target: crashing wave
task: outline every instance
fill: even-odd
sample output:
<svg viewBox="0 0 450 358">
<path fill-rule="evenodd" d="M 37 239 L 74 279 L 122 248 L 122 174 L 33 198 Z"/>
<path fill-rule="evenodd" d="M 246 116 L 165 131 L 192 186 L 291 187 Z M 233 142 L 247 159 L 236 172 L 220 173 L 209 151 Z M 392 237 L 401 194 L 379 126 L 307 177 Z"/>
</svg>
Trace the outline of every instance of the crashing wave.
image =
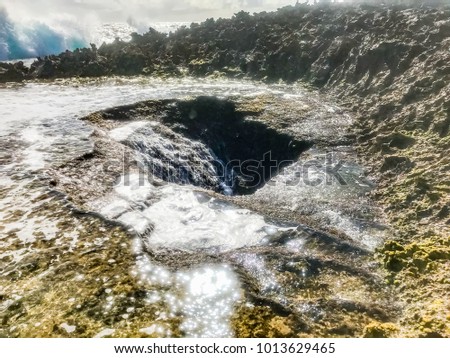
<svg viewBox="0 0 450 358">
<path fill-rule="evenodd" d="M 89 47 L 89 43 L 94 43 L 99 46 L 103 43 L 110 43 L 118 38 L 124 41 L 129 41 L 133 32 L 143 33 L 147 31 L 149 27 L 142 24 L 135 26 L 128 21 L 128 23 L 106 23 L 99 26 L 93 26 L 91 30 L 82 29 L 72 21 L 66 19 L 55 24 L 48 24 L 43 22 L 21 23 L 13 22 L 8 15 L 6 10 L 0 8 L 0 61 L 5 61 L 32 58 L 54 54 L 58 54 L 67 50 L 74 50 L 77 48 Z M 187 23 L 181 23 L 160 22 L 156 23 L 151 23 L 150 26 L 161 32 L 167 32 L 174 31 Z"/>
<path fill-rule="evenodd" d="M 0 9 L 0 60 L 10 60 L 28 58 L 60 53 L 68 49 L 72 50 L 79 47 L 85 47 L 88 43 L 83 35 L 81 31 L 71 30 L 71 32 L 63 28 L 57 28 L 41 22 L 36 22 L 25 24 L 14 23 L 9 17 L 5 9 Z"/>
</svg>

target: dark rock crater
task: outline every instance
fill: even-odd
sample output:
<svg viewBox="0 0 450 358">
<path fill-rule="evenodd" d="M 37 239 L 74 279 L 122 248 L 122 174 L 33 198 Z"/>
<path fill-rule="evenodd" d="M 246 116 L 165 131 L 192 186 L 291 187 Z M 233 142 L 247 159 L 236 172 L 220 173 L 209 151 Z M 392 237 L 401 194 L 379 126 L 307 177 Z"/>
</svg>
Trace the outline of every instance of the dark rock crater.
<svg viewBox="0 0 450 358">
<path fill-rule="evenodd" d="M 169 100 L 141 102 L 137 104 L 114 108 L 101 113 L 105 119 L 126 121 L 147 119 L 159 121 L 166 129 L 159 129 L 158 134 L 167 138 L 171 146 L 176 145 L 178 149 L 184 144 L 183 153 L 187 153 L 186 145 L 195 148 L 195 143 L 200 142 L 212 151 L 209 161 L 215 168 L 215 176 L 219 178 L 218 182 L 211 179 L 204 164 L 192 166 L 193 157 L 178 161 L 165 157 L 163 151 L 152 150 L 148 155 L 157 156 L 160 161 L 170 162 L 170 166 L 176 166 L 170 171 L 159 168 L 156 172 L 153 167 L 152 173 L 163 180 L 200 186 L 222 192 L 224 183 L 237 195 L 251 194 L 261 187 L 282 168 L 298 159 L 299 155 L 311 147 L 311 142 L 298 140 L 285 133 L 281 133 L 259 121 L 251 120 L 259 113 L 241 112 L 232 101 L 218 98 L 202 96 L 191 100 Z M 148 151 L 144 145 L 128 140 L 125 143 L 141 151 Z M 185 141 L 182 145 L 175 135 L 181 135 Z M 204 153 L 198 153 L 197 158 L 208 159 Z M 198 176 L 204 179 L 197 181 Z"/>
</svg>

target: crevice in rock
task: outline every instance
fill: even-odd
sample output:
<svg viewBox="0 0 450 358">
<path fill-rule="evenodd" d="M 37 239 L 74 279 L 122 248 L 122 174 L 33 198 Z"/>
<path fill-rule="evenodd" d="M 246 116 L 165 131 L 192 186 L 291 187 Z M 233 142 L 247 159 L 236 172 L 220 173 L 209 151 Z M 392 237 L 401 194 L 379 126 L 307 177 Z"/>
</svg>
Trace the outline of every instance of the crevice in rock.
<svg viewBox="0 0 450 358">
<path fill-rule="evenodd" d="M 272 177 L 277 174 L 278 170 L 296 160 L 300 154 L 311 147 L 312 143 L 299 141 L 286 134 L 280 133 L 273 129 L 268 127 L 263 123 L 246 119 L 247 113 L 237 111 L 233 102 L 212 97 L 200 97 L 191 101 L 177 102 L 176 106 L 170 107 L 165 120 L 172 128 L 195 140 L 199 140 L 207 145 L 217 156 L 219 160 L 216 164 L 219 174 L 225 177 L 230 174 L 231 184 L 237 194 L 250 194 L 260 187 Z M 222 163 L 225 167 L 221 167 Z"/>
<path fill-rule="evenodd" d="M 155 119 L 166 128 L 154 129 L 145 135 L 162 135 L 167 142 L 162 151 L 154 145 L 149 147 L 129 140 L 125 141 L 126 144 L 136 149 L 171 165 L 170 171 L 164 168 L 151 171 L 159 178 L 168 181 L 201 186 L 221 192 L 227 193 L 225 187 L 237 195 L 251 194 L 261 187 L 284 167 L 296 161 L 300 154 L 312 146 L 311 142 L 298 140 L 285 133 L 281 133 L 261 122 L 249 118 L 259 114 L 239 111 L 232 101 L 213 97 L 203 96 L 190 100 L 149 101 L 130 106 L 115 108 L 104 112 L 104 118 L 115 120 Z M 173 151 L 193 154 L 185 158 L 171 158 L 164 154 L 165 148 L 174 148 Z M 214 180 L 208 179 L 206 160 L 215 168 L 215 176 L 219 178 L 218 185 L 214 185 Z M 210 150 L 209 156 L 205 147 Z M 201 147 L 198 142 L 206 146 Z"/>
</svg>

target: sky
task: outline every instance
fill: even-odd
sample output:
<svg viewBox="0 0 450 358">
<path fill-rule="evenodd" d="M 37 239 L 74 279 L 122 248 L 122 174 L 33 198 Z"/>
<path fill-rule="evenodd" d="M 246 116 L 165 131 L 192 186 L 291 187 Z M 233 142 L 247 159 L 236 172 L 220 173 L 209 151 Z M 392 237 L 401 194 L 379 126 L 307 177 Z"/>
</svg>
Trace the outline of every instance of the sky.
<svg viewBox="0 0 450 358">
<path fill-rule="evenodd" d="M 209 17 L 228 17 L 240 10 L 251 12 L 270 11 L 286 5 L 294 5 L 297 0 L 0 0 L 0 7 L 5 7 L 10 17 L 14 20 L 34 20 L 41 21 L 54 17 L 70 17 L 79 19 L 83 21 L 87 18 L 95 18 L 103 22 L 124 22 L 132 18 L 135 22 L 152 21 L 202 21 Z"/>
</svg>

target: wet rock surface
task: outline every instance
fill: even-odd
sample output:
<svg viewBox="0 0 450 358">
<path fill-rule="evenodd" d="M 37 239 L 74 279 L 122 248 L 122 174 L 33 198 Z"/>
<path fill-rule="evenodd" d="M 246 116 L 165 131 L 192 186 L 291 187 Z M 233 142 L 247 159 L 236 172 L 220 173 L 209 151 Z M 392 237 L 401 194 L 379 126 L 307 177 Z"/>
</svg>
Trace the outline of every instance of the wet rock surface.
<svg viewBox="0 0 450 358">
<path fill-rule="evenodd" d="M 281 194 L 286 189 L 285 182 L 303 156 L 318 156 L 317 151 L 335 151 L 348 141 L 343 123 L 352 124 L 349 116 L 326 104 L 319 108 L 313 97 L 306 97 L 294 103 L 290 97 L 262 95 L 220 99 L 213 97 L 200 97 L 195 99 L 148 101 L 98 112 L 84 118 L 94 127 L 93 138 L 95 144 L 93 152 L 53 170 L 51 175 L 58 191 L 68 194 L 72 203 L 86 213 L 126 228 L 133 244 L 137 281 L 146 292 L 173 292 L 166 284 L 178 286 L 177 272 L 188 272 L 203 267 L 225 267 L 236 275 L 239 285 L 232 303 L 233 312 L 229 319 L 232 334 L 241 337 L 358 336 L 366 334 L 366 326 L 388 325 L 395 320 L 401 307 L 395 304 L 381 273 L 381 268 L 373 258 L 373 250 L 388 230 L 365 195 L 371 186 L 360 187 L 363 174 L 357 170 L 342 175 L 350 182 L 342 186 L 336 178 L 327 196 L 327 185 L 317 186 L 293 185 L 286 195 L 298 202 L 294 203 Z M 241 192 L 231 185 L 234 195 L 227 197 L 216 183 L 224 180 L 219 170 L 206 164 L 216 161 L 217 156 L 205 155 L 212 148 L 219 153 L 230 153 L 223 160 L 233 160 L 232 153 L 249 153 L 257 155 L 270 151 L 273 144 L 277 160 L 290 161 L 250 192 Z M 179 150 L 189 153 L 184 144 L 193 149 L 192 154 L 183 165 L 197 163 L 190 172 L 195 180 L 185 181 L 175 174 L 170 181 L 157 164 L 157 171 L 142 171 L 143 168 L 154 168 L 154 159 L 167 159 L 174 168 L 183 163 L 167 156 Z M 211 327 L 201 321 L 210 331 L 193 331 L 183 311 L 177 313 L 170 309 L 172 319 L 163 322 L 171 331 L 171 335 L 210 334 L 228 334 L 226 330 Z M 230 132 L 245 138 L 249 126 L 270 135 L 274 143 L 267 142 L 266 136 L 226 142 Z M 309 126 L 311 109 L 315 114 L 323 113 L 325 131 Z M 375 231 L 364 226 L 362 217 L 356 218 L 364 212 L 380 226 Z M 115 327 L 117 336 L 134 334 Z M 299 145 L 294 151 L 279 151 L 295 143 Z M 130 163 L 124 167 L 120 161 L 125 152 Z M 144 141 L 146 145 L 136 145 L 136 133 Z M 272 184 L 273 180 L 280 180 L 284 189 Z M 353 154 L 343 151 L 343 158 L 349 159 Z M 109 170 L 97 175 L 99 166 Z M 231 125 L 232 129 L 224 133 L 223 128 Z M 347 220 L 344 226 L 336 218 Z M 332 127 L 339 124 L 340 133 Z M 127 185 L 124 174 L 129 174 Z"/>
<path fill-rule="evenodd" d="M 219 187 L 221 181 L 231 190 L 241 194 L 255 191 L 287 164 L 292 162 L 304 151 L 311 147 L 313 143 L 299 140 L 286 134 L 279 132 L 262 122 L 247 119 L 251 116 L 257 117 L 260 113 L 239 111 L 233 102 L 212 97 L 200 97 L 192 101 L 183 102 L 172 100 L 147 102 L 103 112 L 102 116 L 109 121 L 130 121 L 140 118 L 154 117 L 164 126 L 152 125 L 152 131 L 138 130 L 135 135 L 126 138 L 125 144 L 146 154 L 148 158 L 145 166 L 151 169 L 153 174 L 167 182 L 191 184 L 218 191 L 225 190 Z M 167 145 L 155 143 L 145 143 L 149 138 L 161 136 L 170 140 L 173 146 L 168 153 Z M 210 166 L 202 166 L 201 159 L 208 159 Z"/>
<path fill-rule="evenodd" d="M 283 80 L 290 82 L 302 80 L 322 89 L 352 111 L 357 119 L 353 127 L 353 136 L 337 136 L 343 145 L 357 143 L 358 152 L 371 169 L 379 185 L 370 195 L 384 208 L 386 216 L 396 230 L 379 252 L 379 260 L 385 265 L 386 275 L 405 308 L 397 325 L 369 323 L 363 333 L 368 336 L 398 335 L 403 336 L 450 336 L 448 275 L 449 263 L 449 131 L 449 23 L 450 12 L 448 8 L 362 7 L 299 7 L 282 9 L 275 13 L 264 13 L 251 16 L 245 13 L 236 14 L 233 19 L 210 20 L 167 36 L 151 31 L 144 35 L 135 35 L 130 43 L 117 43 L 40 59 L 29 69 L 2 64 L 1 82 L 35 78 L 145 74 L 215 76 L 249 77 L 269 81 Z M 272 332 L 289 332 L 285 327 L 298 324 L 288 318 L 279 319 L 265 308 L 241 309 L 262 335 Z M 332 223 L 331 215 L 325 220 L 314 217 L 314 210 L 297 213 L 282 207 L 267 211 L 267 206 L 249 204 L 243 196 L 236 203 L 254 209 L 259 206 L 263 215 L 288 217 L 294 220 L 312 220 L 311 227 Z M 287 112 L 281 119 L 277 116 L 259 117 L 261 123 L 268 123 L 280 133 L 296 136 L 296 122 Z M 332 136 L 315 136 L 312 128 L 295 139 L 313 143 L 332 143 Z M 275 103 L 262 107 L 263 98 L 244 104 L 248 107 L 277 108 Z M 257 191 L 254 200 L 263 203 L 265 196 Z M 263 189 L 269 198 L 272 193 L 267 183 Z M 248 327 L 241 327 L 236 331 L 245 336 Z M 370 216 L 358 219 L 361 223 L 370 222 Z M 263 325 L 255 317 L 268 317 Z M 210 182 L 211 189 L 217 184 Z M 83 160 L 81 165 L 90 165 Z"/>
</svg>

